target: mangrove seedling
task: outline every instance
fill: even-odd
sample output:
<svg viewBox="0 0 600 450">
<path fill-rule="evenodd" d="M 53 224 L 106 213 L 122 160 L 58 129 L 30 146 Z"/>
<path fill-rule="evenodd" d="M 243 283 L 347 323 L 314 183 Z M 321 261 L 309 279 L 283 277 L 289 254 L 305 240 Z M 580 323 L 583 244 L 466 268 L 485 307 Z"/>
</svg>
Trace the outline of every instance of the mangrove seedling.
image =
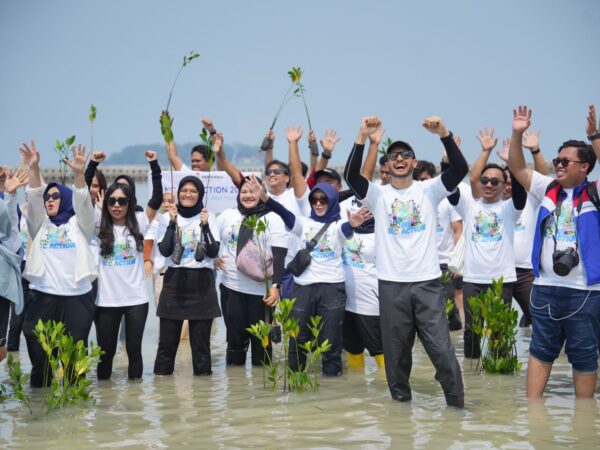
<svg viewBox="0 0 600 450">
<path fill-rule="evenodd" d="M 391 138 L 389 136 L 387 139 L 380 144 L 380 147 L 378 151 L 381 155 L 386 156 L 387 154 L 387 150 L 389 147 L 393 142 Z"/>
<path fill-rule="evenodd" d="M 59 156 L 59 160 L 60 178 L 62 184 L 66 184 L 66 163 L 69 159 L 69 150 L 74 143 L 77 136 L 73 135 L 65 139 L 65 141 L 56 140 L 54 148 Z"/>
<path fill-rule="evenodd" d="M 90 124 L 91 148 L 90 146 L 91 151 L 95 150 L 94 149 L 94 139 L 93 128 L 94 122 L 96 118 L 96 106 L 92 104 L 90 107 L 90 112 L 88 117 Z"/>
</svg>

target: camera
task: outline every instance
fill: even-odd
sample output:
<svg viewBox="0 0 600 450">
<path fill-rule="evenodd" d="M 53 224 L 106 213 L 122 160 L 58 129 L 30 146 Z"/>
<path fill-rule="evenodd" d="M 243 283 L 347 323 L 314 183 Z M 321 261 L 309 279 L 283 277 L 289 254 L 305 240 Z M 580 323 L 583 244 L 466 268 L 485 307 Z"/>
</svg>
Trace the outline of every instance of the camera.
<svg viewBox="0 0 600 450">
<path fill-rule="evenodd" d="M 564 250 L 555 250 L 552 256 L 553 262 L 553 269 L 556 274 L 560 276 L 567 276 L 573 268 L 579 264 L 579 256 L 575 248 L 569 247 Z"/>
</svg>

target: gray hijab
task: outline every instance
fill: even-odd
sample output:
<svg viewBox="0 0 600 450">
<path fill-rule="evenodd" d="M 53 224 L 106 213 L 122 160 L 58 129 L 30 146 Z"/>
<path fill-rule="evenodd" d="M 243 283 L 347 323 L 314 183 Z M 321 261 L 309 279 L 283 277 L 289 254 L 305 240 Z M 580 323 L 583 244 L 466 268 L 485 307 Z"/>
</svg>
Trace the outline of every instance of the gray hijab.
<svg viewBox="0 0 600 450">
<path fill-rule="evenodd" d="M 0 296 L 4 297 L 15 304 L 15 313 L 20 314 L 23 309 L 23 294 L 21 280 L 20 257 L 6 248 L 2 243 L 9 238 L 11 230 L 11 226 L 8 208 L 4 200 L 0 200 Z"/>
</svg>

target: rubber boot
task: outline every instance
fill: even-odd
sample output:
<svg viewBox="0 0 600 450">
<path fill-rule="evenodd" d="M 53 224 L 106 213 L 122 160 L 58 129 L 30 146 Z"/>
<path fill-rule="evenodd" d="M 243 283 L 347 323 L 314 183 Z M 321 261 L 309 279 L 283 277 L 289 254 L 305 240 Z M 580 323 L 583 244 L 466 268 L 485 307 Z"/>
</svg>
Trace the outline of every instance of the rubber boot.
<svg viewBox="0 0 600 450">
<path fill-rule="evenodd" d="M 374 356 L 375 359 L 378 367 L 380 369 L 385 369 L 384 355 L 383 354 L 379 354 Z"/>
<path fill-rule="evenodd" d="M 346 351 L 348 367 L 350 369 L 362 369 L 366 366 L 365 365 L 364 353 L 356 354 L 352 354 Z"/>
</svg>

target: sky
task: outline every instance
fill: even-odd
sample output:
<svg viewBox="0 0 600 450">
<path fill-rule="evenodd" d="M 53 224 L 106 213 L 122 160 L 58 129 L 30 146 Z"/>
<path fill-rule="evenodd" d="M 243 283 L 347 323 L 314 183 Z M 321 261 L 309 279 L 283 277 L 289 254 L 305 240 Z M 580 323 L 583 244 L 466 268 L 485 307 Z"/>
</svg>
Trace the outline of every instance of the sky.
<svg viewBox="0 0 600 450">
<path fill-rule="evenodd" d="M 378 1 L 330 0 L 291 2 L 278 0 L 258 1 L 111 0 L 91 2 L 78 0 L 1 0 L 0 5 L 0 129 L 3 139 L 1 164 L 17 165 L 19 145 L 35 137 L 44 167 L 56 165 L 53 142 L 76 133 L 78 142 L 90 145 L 89 106 L 98 107 L 94 131 L 95 149 L 112 153 L 129 145 L 162 142 L 158 119 L 184 55 L 193 49 L 202 55 L 183 70 L 171 104 L 176 142 L 198 141 L 201 117 L 211 117 L 227 141 L 259 145 L 290 82 L 286 72 L 293 66 L 301 66 L 312 123 L 319 138 L 326 129 L 336 129 L 340 138 L 332 162 L 344 164 L 364 115 L 379 115 L 388 137 L 411 142 L 419 159 L 440 160 L 441 143 L 420 126 L 424 117 L 439 114 L 453 132 L 463 137 L 463 152 L 472 163 L 481 149 L 475 138 L 479 127 L 494 127 L 500 139 L 510 136 L 513 108 L 520 103 L 533 107 L 533 129 L 541 128 L 541 148 L 550 159 L 564 140 L 585 137 L 585 122 L 589 103 L 600 105 L 598 43 L 600 39 L 600 3 L 596 0 L 482 0 Z M 309 126 L 300 100 L 288 104 L 276 126 L 275 157 L 287 160 L 286 125 Z M 308 151 L 305 139 L 299 148 Z"/>
</svg>

